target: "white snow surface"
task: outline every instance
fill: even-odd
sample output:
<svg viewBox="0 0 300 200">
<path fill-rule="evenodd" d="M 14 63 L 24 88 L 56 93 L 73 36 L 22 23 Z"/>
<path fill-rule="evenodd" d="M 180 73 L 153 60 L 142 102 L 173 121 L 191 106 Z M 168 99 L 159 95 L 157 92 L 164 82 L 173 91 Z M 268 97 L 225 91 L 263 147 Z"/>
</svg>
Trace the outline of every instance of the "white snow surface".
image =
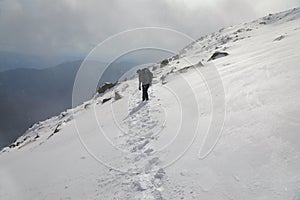
<svg viewBox="0 0 300 200">
<path fill-rule="evenodd" d="M 153 84 L 150 88 L 150 101 L 142 103 L 137 78 L 122 82 L 104 95 L 98 95 L 81 105 L 33 126 L 11 146 L 3 149 L 0 154 L 0 200 L 38 199 L 170 199 L 253 200 L 300 200 L 300 87 L 300 8 L 276 14 L 270 15 L 252 22 L 226 28 L 201 38 L 181 51 L 178 58 L 161 68 L 159 64 L 150 67 L 154 74 Z M 222 129 L 217 135 L 209 136 L 205 135 L 211 127 L 212 115 L 220 115 Z M 208 62 L 206 61 L 216 51 L 225 51 L 230 55 Z M 102 104 L 104 98 L 113 97 L 116 91 L 123 97 L 119 100 L 111 100 Z M 212 101 L 214 95 L 223 94 L 225 95 L 224 101 Z M 206 72 L 213 68 L 217 70 L 219 76 L 209 76 Z M 214 108 L 225 109 L 224 121 L 221 113 L 213 113 Z M 211 92 L 215 88 L 220 89 L 217 79 L 221 80 L 223 91 Z M 201 151 L 207 146 L 202 156 Z"/>
</svg>

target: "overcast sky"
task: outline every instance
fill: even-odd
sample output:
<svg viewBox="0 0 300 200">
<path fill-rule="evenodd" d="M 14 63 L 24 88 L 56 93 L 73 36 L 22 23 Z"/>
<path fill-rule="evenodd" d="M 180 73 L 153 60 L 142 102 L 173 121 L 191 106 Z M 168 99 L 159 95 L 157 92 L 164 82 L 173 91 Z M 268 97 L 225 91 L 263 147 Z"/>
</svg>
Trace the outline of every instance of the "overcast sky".
<svg viewBox="0 0 300 200">
<path fill-rule="evenodd" d="M 141 27 L 147 27 L 151 26 L 169 28 L 179 31 L 190 36 L 195 39 L 224 27 L 252 20 L 270 13 L 282 11 L 299 6 L 300 4 L 299 0 L 0 0 L 0 50 L 9 51 L 25 52 L 33 54 L 44 55 L 83 55 L 87 53 L 96 45 L 110 36 L 126 30 Z"/>
</svg>

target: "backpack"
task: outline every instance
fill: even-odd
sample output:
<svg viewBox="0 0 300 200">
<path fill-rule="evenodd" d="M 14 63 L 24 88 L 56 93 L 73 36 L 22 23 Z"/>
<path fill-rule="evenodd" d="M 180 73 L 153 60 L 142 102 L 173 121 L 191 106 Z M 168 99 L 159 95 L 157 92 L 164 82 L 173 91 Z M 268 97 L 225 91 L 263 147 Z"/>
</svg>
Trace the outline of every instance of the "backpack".
<svg viewBox="0 0 300 200">
<path fill-rule="evenodd" d="M 153 74 L 148 68 L 144 68 L 143 71 L 144 75 L 148 78 L 150 83 L 151 83 L 153 78 Z"/>
</svg>

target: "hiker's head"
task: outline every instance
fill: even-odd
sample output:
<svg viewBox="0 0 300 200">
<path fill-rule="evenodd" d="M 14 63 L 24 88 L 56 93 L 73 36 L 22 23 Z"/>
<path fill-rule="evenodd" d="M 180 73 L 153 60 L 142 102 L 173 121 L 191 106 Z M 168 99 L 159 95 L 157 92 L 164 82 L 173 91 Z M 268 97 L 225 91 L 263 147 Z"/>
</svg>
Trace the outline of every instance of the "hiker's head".
<svg viewBox="0 0 300 200">
<path fill-rule="evenodd" d="M 138 74 L 142 73 L 141 72 L 141 69 L 139 69 L 135 72 Z"/>
</svg>

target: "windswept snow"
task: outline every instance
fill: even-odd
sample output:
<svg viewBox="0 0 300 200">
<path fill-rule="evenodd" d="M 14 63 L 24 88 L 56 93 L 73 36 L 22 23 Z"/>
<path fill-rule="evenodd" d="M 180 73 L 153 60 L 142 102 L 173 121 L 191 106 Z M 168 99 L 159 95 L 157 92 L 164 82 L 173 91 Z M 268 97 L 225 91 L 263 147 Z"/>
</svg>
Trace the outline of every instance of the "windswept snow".
<svg viewBox="0 0 300 200">
<path fill-rule="evenodd" d="M 162 68 L 158 64 L 150 67 L 154 74 L 153 85 L 150 89 L 150 102 L 140 102 L 141 95 L 137 88 L 137 79 L 126 80 L 101 96 L 96 95 L 89 101 L 75 108 L 66 111 L 55 117 L 36 124 L 31 128 L 11 146 L 3 149 L 0 155 L 0 199 L 157 199 L 220 199 L 299 200 L 300 196 L 300 100 L 300 64 L 300 9 L 294 9 L 282 13 L 270 15 L 252 22 L 230 27 L 199 39 L 182 50 L 178 57 Z M 226 51 L 230 55 L 206 62 L 217 51 Z M 114 92 L 118 92 L 122 98 L 114 101 Z M 102 105 L 102 99 L 113 98 Z M 219 132 L 218 125 L 222 125 Z"/>
</svg>

